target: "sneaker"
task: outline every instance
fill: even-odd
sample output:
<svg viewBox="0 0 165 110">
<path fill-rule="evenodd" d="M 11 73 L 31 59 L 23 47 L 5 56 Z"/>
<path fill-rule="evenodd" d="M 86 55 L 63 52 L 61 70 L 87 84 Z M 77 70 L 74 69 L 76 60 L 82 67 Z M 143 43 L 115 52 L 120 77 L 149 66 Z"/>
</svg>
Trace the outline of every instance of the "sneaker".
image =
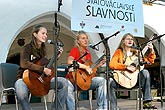
<svg viewBox="0 0 165 110">
<path fill-rule="evenodd" d="M 152 102 L 144 102 L 143 105 L 143 109 L 157 109 L 157 107 L 155 105 L 154 106 Z"/>
</svg>

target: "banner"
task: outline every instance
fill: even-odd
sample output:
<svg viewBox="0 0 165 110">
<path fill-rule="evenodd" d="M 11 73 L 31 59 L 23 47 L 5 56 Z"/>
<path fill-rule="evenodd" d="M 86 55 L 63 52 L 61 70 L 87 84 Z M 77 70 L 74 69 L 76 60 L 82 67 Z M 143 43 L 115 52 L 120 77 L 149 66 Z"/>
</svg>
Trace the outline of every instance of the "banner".
<svg viewBox="0 0 165 110">
<path fill-rule="evenodd" d="M 139 36 L 143 36 L 144 38 L 144 26 L 143 13 L 142 0 L 72 0 L 72 6 L 71 25 L 71 30 L 80 31 L 78 30 L 83 30 L 87 32 L 111 34 L 122 29 L 124 29 L 124 33 L 126 33 L 128 32 L 134 35 Z"/>
</svg>

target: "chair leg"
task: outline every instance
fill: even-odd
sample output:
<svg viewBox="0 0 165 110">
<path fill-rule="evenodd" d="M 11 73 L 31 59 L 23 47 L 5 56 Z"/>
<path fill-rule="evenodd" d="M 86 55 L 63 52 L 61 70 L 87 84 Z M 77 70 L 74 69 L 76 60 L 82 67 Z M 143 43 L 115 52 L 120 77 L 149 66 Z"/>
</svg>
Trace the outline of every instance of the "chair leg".
<svg viewBox="0 0 165 110">
<path fill-rule="evenodd" d="M 142 101 L 143 97 L 142 92 L 140 88 L 138 88 L 137 91 L 137 95 L 136 106 L 136 110 L 138 110 L 139 105 L 139 101 L 140 99 L 141 103 L 143 103 L 143 99 Z M 141 94 L 139 94 L 139 92 L 140 90 Z M 140 97 L 140 95 L 141 95 L 141 96 Z"/>
<path fill-rule="evenodd" d="M 55 92 L 54 92 L 52 97 L 51 106 L 54 101 L 55 99 Z"/>
<path fill-rule="evenodd" d="M 2 90 L 0 101 L 0 109 L 2 105 L 2 104 L 3 92 Z"/>
<path fill-rule="evenodd" d="M 20 110 L 18 108 L 18 103 L 16 94 L 15 93 L 15 98 L 16 110 Z"/>
<path fill-rule="evenodd" d="M 17 97 L 15 91 L 16 90 L 12 88 L 12 89 L 14 92 L 15 100 L 16 110 L 20 110 L 18 108 L 18 104 Z M 4 92 L 6 91 L 2 91 L 0 101 L 0 109 L 2 105 L 2 100 L 4 99 L 2 99 L 4 95 Z"/>
<path fill-rule="evenodd" d="M 0 98 L 0 109 L 2 105 L 3 96 L 4 96 L 4 91 L 1 93 L 1 98 Z M 18 109 L 18 101 L 17 101 L 17 97 L 16 94 L 14 93 L 15 97 L 16 110 L 20 110 Z M 15 92 L 15 91 L 14 91 Z"/>
<path fill-rule="evenodd" d="M 31 92 L 29 95 L 29 103 L 31 99 Z"/>
<path fill-rule="evenodd" d="M 46 98 L 47 97 L 43 96 L 44 100 L 45 110 L 48 110 Z M 31 96 L 31 92 L 29 95 L 29 101 L 30 103 Z M 18 110 L 18 109 L 17 108 L 17 110 Z"/>
<path fill-rule="evenodd" d="M 135 96 L 137 96 L 136 100 L 137 98 L 136 103 L 136 110 L 138 110 L 139 104 L 139 100 L 141 100 L 139 96 L 139 90 L 141 89 L 137 88 L 137 95 Z"/>
<path fill-rule="evenodd" d="M 44 96 L 43 95 L 45 107 L 45 110 L 48 110 L 47 105 L 46 97 Z"/>
<path fill-rule="evenodd" d="M 90 110 L 92 110 L 93 106 L 92 105 L 92 90 L 89 90 L 89 98 Z"/>
</svg>

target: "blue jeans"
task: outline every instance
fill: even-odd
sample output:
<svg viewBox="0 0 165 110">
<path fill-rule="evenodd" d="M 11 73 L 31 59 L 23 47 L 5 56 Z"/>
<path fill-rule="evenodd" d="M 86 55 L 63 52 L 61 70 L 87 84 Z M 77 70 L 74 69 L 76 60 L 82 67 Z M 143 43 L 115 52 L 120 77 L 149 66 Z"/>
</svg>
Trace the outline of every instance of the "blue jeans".
<svg viewBox="0 0 165 110">
<path fill-rule="evenodd" d="M 107 109 L 107 98 L 106 100 L 107 96 L 106 81 L 104 78 L 100 77 L 95 77 L 91 79 L 93 80 L 92 81 L 89 89 L 90 90 L 96 89 L 97 95 L 97 105 L 99 109 Z M 70 81 L 69 80 L 68 90 L 67 105 L 67 110 L 75 110 L 75 102 L 74 91 L 74 87 Z"/>
<path fill-rule="evenodd" d="M 15 83 L 15 86 L 17 98 L 22 108 L 22 110 L 32 110 L 32 109 L 29 102 L 28 97 L 29 90 L 26 85 L 22 79 L 18 79 Z M 58 97 L 57 95 L 58 99 L 58 104 L 57 106 L 59 110 L 66 110 L 64 109 L 66 102 L 66 98 L 68 91 L 68 83 L 67 79 L 60 77 L 57 78 L 58 84 L 57 91 Z M 50 87 L 51 85 L 51 89 L 54 89 L 55 87 L 55 81 L 53 77 L 51 80 Z M 52 108 L 54 107 L 55 109 L 55 100 L 53 104 L 52 103 Z"/>
<path fill-rule="evenodd" d="M 148 71 L 149 70 L 143 69 L 140 73 L 141 77 L 141 81 L 140 79 L 141 83 L 143 97 L 143 101 L 151 101 L 152 99 L 150 84 L 150 75 Z M 116 83 L 113 78 L 110 78 L 110 82 L 109 80 L 110 86 L 110 110 L 117 110 L 117 100 L 115 92 L 115 88 L 116 89 L 120 86 L 117 84 Z"/>
</svg>

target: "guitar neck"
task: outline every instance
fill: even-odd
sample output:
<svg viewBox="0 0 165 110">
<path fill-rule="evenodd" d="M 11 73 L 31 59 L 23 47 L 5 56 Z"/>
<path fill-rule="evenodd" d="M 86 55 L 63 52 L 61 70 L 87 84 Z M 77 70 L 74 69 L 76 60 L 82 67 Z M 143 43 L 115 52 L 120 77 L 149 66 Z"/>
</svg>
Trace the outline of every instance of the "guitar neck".
<svg viewBox="0 0 165 110">
<path fill-rule="evenodd" d="M 49 62 L 46 67 L 49 68 L 51 68 L 52 64 L 53 65 L 55 58 L 54 56 L 52 59 L 51 57 L 51 60 Z"/>
<path fill-rule="evenodd" d="M 142 51 L 143 56 L 146 52 L 147 52 L 148 48 L 149 47 L 145 46 Z"/>
<path fill-rule="evenodd" d="M 105 55 L 102 55 L 91 67 L 92 69 L 96 67 L 100 62 L 101 60 L 102 62 L 102 60 Z"/>
<path fill-rule="evenodd" d="M 46 67 L 49 68 L 51 68 L 55 60 L 55 56 L 52 58 L 51 59 L 47 65 Z M 58 48 L 57 58 L 60 53 L 59 48 L 60 50 L 60 47 L 56 47 Z"/>
<path fill-rule="evenodd" d="M 143 55 L 147 52 L 148 48 L 148 46 L 147 45 L 149 45 L 151 43 L 155 42 L 157 40 L 151 40 L 155 38 L 153 37 L 157 37 L 153 35 L 154 36 L 151 36 L 149 40 L 150 42 L 147 43 L 147 44 L 143 49 L 142 52 Z"/>
</svg>

